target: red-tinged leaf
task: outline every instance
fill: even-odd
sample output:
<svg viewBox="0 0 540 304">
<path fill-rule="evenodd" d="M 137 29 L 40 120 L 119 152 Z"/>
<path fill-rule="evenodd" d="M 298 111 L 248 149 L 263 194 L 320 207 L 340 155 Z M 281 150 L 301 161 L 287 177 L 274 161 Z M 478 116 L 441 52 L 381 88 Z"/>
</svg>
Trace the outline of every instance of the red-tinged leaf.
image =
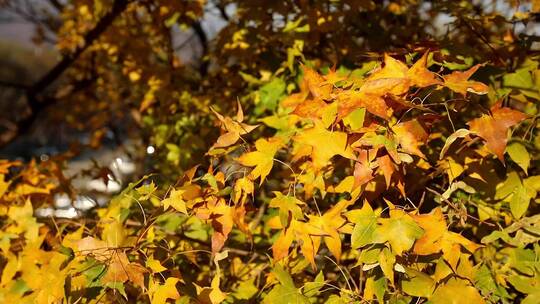
<svg viewBox="0 0 540 304">
<path fill-rule="evenodd" d="M 463 72 L 459 71 L 455 71 L 449 75 L 443 76 L 444 81 L 444 85 L 453 91 L 462 94 L 464 97 L 468 91 L 476 94 L 487 94 L 489 89 L 487 85 L 477 81 L 472 81 L 468 80 L 482 65 L 478 64 Z"/>
<path fill-rule="evenodd" d="M 301 117 L 306 118 L 317 118 L 317 119 L 321 117 L 324 110 L 328 105 L 320 99 L 309 99 L 297 105 L 292 113 Z"/>
<path fill-rule="evenodd" d="M 502 108 L 500 101 L 491 108 L 491 115 L 484 114 L 479 118 L 473 120 L 468 123 L 471 132 L 475 133 L 486 141 L 486 145 L 490 151 L 496 155 L 502 163 L 504 161 L 504 154 L 507 143 L 507 132 L 509 128 L 527 118 L 527 115 L 519 111 L 513 110 L 509 108 Z"/>
<path fill-rule="evenodd" d="M 248 223 L 246 223 L 245 217 L 247 212 L 246 210 L 246 206 L 243 204 L 234 207 L 233 212 L 233 218 L 234 222 L 236 225 L 242 232 L 246 234 L 249 239 L 251 239 L 252 235 Z"/>
<path fill-rule="evenodd" d="M 372 79 L 370 78 L 361 86 L 360 91 L 362 94 L 378 96 L 383 96 L 392 92 L 396 90 L 395 88 L 400 86 L 403 82 L 402 78 L 380 78 Z"/>
<path fill-rule="evenodd" d="M 129 261 L 125 253 L 113 251 L 112 257 L 108 264 L 107 272 L 101 280 L 102 283 L 113 283 L 118 282 L 123 283 L 129 280 L 138 286 L 144 289 L 144 273 L 147 271 L 144 267 L 138 264 L 129 262 Z"/>
<path fill-rule="evenodd" d="M 359 108 L 366 108 L 366 110 L 372 114 L 387 120 L 391 117 L 392 113 L 392 109 L 388 106 L 383 98 L 379 95 L 367 93 L 363 93 L 362 91 L 355 91 L 344 94 L 340 94 L 338 97 L 338 120 L 340 120 L 355 110 Z"/>
<path fill-rule="evenodd" d="M 427 51 L 407 72 L 407 76 L 410 80 L 412 85 L 422 88 L 428 86 L 442 83 L 437 77 L 435 73 L 432 72 L 427 69 L 427 62 L 429 53 Z"/>
<path fill-rule="evenodd" d="M 279 236 L 273 244 L 272 249 L 274 261 L 278 261 L 283 259 L 288 256 L 288 252 L 291 245 L 294 239 L 294 234 L 292 226 L 281 231 Z"/>
<path fill-rule="evenodd" d="M 326 82 L 324 78 L 312 69 L 303 65 L 302 67 L 304 75 L 303 76 L 303 81 L 309 90 L 312 96 L 316 99 L 328 99 L 332 90 L 332 85 Z"/>
<path fill-rule="evenodd" d="M 366 92 L 374 93 L 375 87 L 379 86 L 377 92 L 385 85 L 384 95 L 388 93 L 395 95 L 401 95 L 407 93 L 411 86 L 416 86 L 421 88 L 436 84 L 440 84 L 441 82 L 437 77 L 435 73 L 429 71 L 426 66 L 427 66 L 428 53 L 426 52 L 410 69 L 402 62 L 393 58 L 386 54 L 385 55 L 383 68 L 374 72 L 367 80 L 366 85 L 362 89 Z M 379 81 L 380 83 L 375 85 L 374 81 Z M 380 96 L 382 94 L 376 94 Z"/>
<path fill-rule="evenodd" d="M 395 167 L 394 162 L 393 162 L 391 157 L 387 155 L 385 155 L 378 158 L 377 159 L 379 166 L 379 168 L 384 176 L 387 188 L 389 188 L 392 176 L 395 171 Z"/>
<path fill-rule="evenodd" d="M 360 150 L 359 153 L 358 160 L 355 164 L 354 169 L 354 188 L 358 187 L 365 184 L 374 178 L 373 175 L 373 171 L 370 166 L 370 162 L 368 158 L 368 150 Z"/>
<path fill-rule="evenodd" d="M 395 134 L 395 138 L 401 147 L 403 151 L 407 153 L 416 155 L 423 158 L 426 156 L 421 152 L 420 147 L 424 144 L 428 137 L 428 134 L 422 125 L 416 120 L 411 120 L 405 122 L 399 123 L 393 126 L 392 130 Z"/>
<path fill-rule="evenodd" d="M 214 254 L 218 252 L 222 249 L 227 238 L 232 229 L 234 220 L 233 218 L 234 214 L 231 207 L 223 203 L 220 204 L 212 209 L 211 221 L 214 232 L 211 239 L 212 246 L 212 253 Z"/>
</svg>

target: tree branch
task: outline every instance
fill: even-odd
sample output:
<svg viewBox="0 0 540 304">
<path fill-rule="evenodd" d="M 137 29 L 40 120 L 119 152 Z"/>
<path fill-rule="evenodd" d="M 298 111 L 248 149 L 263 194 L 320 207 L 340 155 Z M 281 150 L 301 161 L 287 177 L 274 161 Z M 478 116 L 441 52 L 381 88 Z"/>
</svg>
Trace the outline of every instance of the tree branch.
<svg viewBox="0 0 540 304">
<path fill-rule="evenodd" d="M 28 90 L 28 95 L 30 105 L 33 111 L 35 106 L 39 108 L 36 103 L 38 103 L 37 99 L 39 94 L 56 80 L 65 70 L 69 68 L 92 43 L 106 30 L 116 17 L 126 9 L 129 0 L 116 0 L 113 5 L 111 10 L 97 23 L 95 27 L 86 34 L 84 40 L 84 44 L 76 49 L 73 53 L 63 57 L 61 61 L 59 62 L 46 74 Z"/>
<path fill-rule="evenodd" d="M 28 85 L 20 83 L 18 83 L 6 80 L 0 80 L 0 86 L 6 87 L 10 87 L 23 90 L 27 90 L 29 87 Z"/>
<path fill-rule="evenodd" d="M 64 6 L 65 5 L 61 4 L 58 0 L 49 0 L 48 2 L 57 10 L 60 12 L 63 10 Z"/>
<path fill-rule="evenodd" d="M 198 21 L 194 21 L 192 25 L 192 27 L 200 42 L 203 50 L 201 58 L 201 65 L 199 69 L 201 76 L 205 76 L 207 73 L 208 65 L 208 61 L 204 58 L 208 53 L 209 48 L 208 47 L 208 39 L 206 33 L 203 29 L 200 22 Z"/>
<path fill-rule="evenodd" d="M 217 4 L 216 6 L 218 9 L 222 18 L 226 21 L 229 21 L 230 19 L 230 18 L 226 12 L 225 7 L 224 5 Z"/>
<path fill-rule="evenodd" d="M 79 47 L 72 53 L 63 57 L 57 64 L 38 81 L 26 89 L 27 102 L 31 110 L 30 115 L 17 123 L 17 132 L 9 136 L 2 136 L 2 140 L 0 146 L 4 145 L 11 141 L 19 135 L 25 133 L 30 127 L 37 117 L 39 113 L 49 106 L 57 102 L 57 98 L 43 95 L 44 90 L 57 80 L 80 56 L 112 23 L 118 15 L 120 15 L 127 7 L 129 0 L 115 0 L 111 9 L 102 19 L 97 22 L 96 26 L 85 35 L 84 40 L 84 44 Z"/>
</svg>

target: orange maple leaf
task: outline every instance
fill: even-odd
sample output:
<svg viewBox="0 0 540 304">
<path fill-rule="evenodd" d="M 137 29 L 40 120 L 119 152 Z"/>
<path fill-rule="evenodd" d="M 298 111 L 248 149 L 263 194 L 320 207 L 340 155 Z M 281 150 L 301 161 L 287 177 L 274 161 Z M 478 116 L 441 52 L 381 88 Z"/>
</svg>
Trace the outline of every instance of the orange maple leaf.
<svg viewBox="0 0 540 304">
<path fill-rule="evenodd" d="M 482 65 L 478 64 L 465 71 L 455 71 L 448 75 L 443 76 L 444 81 L 444 85 L 453 91 L 461 94 L 465 96 L 467 92 L 471 92 L 477 94 L 483 95 L 488 93 L 488 86 L 480 82 L 468 80 Z"/>
<path fill-rule="evenodd" d="M 479 118 L 474 119 L 468 123 L 471 131 L 485 140 L 487 148 L 492 152 L 504 163 L 504 153 L 507 143 L 507 129 L 528 117 L 527 115 L 519 111 L 501 107 L 501 102 L 497 102 L 491 109 L 491 115 L 484 114 Z"/>
</svg>

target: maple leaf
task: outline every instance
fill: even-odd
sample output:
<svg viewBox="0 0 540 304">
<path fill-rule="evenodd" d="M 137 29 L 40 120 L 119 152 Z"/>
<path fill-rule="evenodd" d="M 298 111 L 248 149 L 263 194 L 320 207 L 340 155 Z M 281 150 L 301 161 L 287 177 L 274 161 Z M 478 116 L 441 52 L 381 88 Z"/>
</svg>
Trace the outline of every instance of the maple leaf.
<svg viewBox="0 0 540 304">
<path fill-rule="evenodd" d="M 338 230 L 345 225 L 346 221 L 341 215 L 347 207 L 353 203 L 353 201 L 341 200 L 321 216 L 313 215 L 309 216 L 309 223 L 307 224 L 314 226 L 324 234 L 323 238 L 326 245 L 330 251 L 336 258 L 339 263 L 341 256 L 341 239 Z"/>
<path fill-rule="evenodd" d="M 155 259 L 154 256 L 150 256 L 146 261 L 146 266 L 151 269 L 153 273 L 158 273 L 167 270 L 160 262 L 160 261 Z"/>
<path fill-rule="evenodd" d="M 450 265 L 454 270 L 457 265 L 461 254 L 460 247 L 463 247 L 472 253 L 482 246 L 480 246 L 456 233 L 448 231 L 446 222 L 443 215 L 441 208 L 436 208 L 430 214 L 413 215 L 413 218 L 424 231 L 424 235 L 416 241 L 413 251 L 417 254 L 422 255 L 428 255 L 443 252 L 443 257 Z"/>
<path fill-rule="evenodd" d="M 387 189 L 389 188 L 392 176 L 396 170 L 393 162 L 390 156 L 386 155 L 382 156 L 377 158 L 377 159 L 379 166 L 379 168 L 382 172 L 384 176 L 386 184 Z"/>
<path fill-rule="evenodd" d="M 76 250 L 83 256 L 91 256 L 97 260 L 107 264 L 107 271 L 101 280 L 104 283 L 123 283 L 129 280 L 138 286 L 144 289 L 144 274 L 147 269 L 136 263 L 131 263 L 124 252 L 117 251 L 115 247 L 109 246 L 107 242 L 91 237 L 86 237 L 78 241 L 72 242 Z"/>
<path fill-rule="evenodd" d="M 384 66 L 380 69 L 375 71 L 368 77 L 367 82 L 371 82 L 377 80 L 382 80 L 386 79 L 396 81 L 384 92 L 396 95 L 400 95 L 405 93 L 409 90 L 410 82 L 407 77 L 408 67 L 404 63 L 400 61 L 395 59 L 387 54 L 384 54 Z"/>
<path fill-rule="evenodd" d="M 302 69 L 304 74 L 303 79 L 304 84 L 309 90 L 312 95 L 315 99 L 329 99 L 332 89 L 332 85 L 325 81 L 324 77 L 320 75 L 312 69 L 302 64 Z"/>
<path fill-rule="evenodd" d="M 348 212 L 346 216 L 349 221 L 355 224 L 351 236 L 351 244 L 352 248 L 360 248 L 365 246 L 369 244 L 377 243 L 379 238 L 376 234 L 377 224 L 379 214 L 374 211 L 371 206 L 366 200 L 361 209 L 356 209 Z"/>
<path fill-rule="evenodd" d="M 338 71 L 336 72 L 335 66 L 331 68 L 330 68 L 327 74 L 323 76 L 325 80 L 326 83 L 328 83 L 332 85 L 334 85 L 339 82 L 347 79 L 348 73 L 342 73 Z"/>
<path fill-rule="evenodd" d="M 282 144 L 281 139 L 275 137 L 268 139 L 260 139 L 255 142 L 256 151 L 246 153 L 239 157 L 238 160 L 242 165 L 251 167 L 255 166 L 255 168 L 251 171 L 249 176 L 254 180 L 260 177 L 260 185 L 266 177 L 270 172 L 273 166 L 274 157 L 276 153 L 280 148 Z"/>
<path fill-rule="evenodd" d="M 409 120 L 411 121 L 402 122 L 392 126 L 392 130 L 395 134 L 395 138 L 398 143 L 401 147 L 404 152 L 411 154 L 416 155 L 422 158 L 425 158 L 419 147 L 424 144 L 428 137 L 428 134 L 422 125 L 416 120 Z"/>
<path fill-rule="evenodd" d="M 278 261 L 283 259 L 288 256 L 288 251 L 291 245 L 294 240 L 294 230 L 291 224 L 288 228 L 283 229 L 280 233 L 279 237 L 275 240 L 272 246 L 272 253 L 274 261 Z"/>
<path fill-rule="evenodd" d="M 372 73 L 362 85 L 358 91 L 352 90 L 343 92 L 338 95 L 339 106 L 338 115 L 340 119 L 344 117 L 355 110 L 360 107 L 364 107 L 372 114 L 388 120 L 392 114 L 392 110 L 387 104 L 383 97 L 388 94 L 398 95 L 402 95 L 406 93 L 412 85 L 423 87 L 442 83 L 437 78 L 435 74 L 426 69 L 428 53 L 425 53 L 410 69 L 403 63 L 385 54 L 384 63 L 384 67 Z"/>
<path fill-rule="evenodd" d="M 246 208 L 244 204 L 242 204 L 234 206 L 233 211 L 233 218 L 234 222 L 239 229 L 244 233 L 248 236 L 247 237 L 251 239 L 252 235 L 250 228 L 245 218 L 247 212 Z"/>
<path fill-rule="evenodd" d="M 468 281 L 462 279 L 456 278 L 452 278 L 445 283 L 441 285 L 436 288 L 433 294 L 429 298 L 430 302 L 437 303 L 449 304 L 460 303 L 476 303 L 481 304 L 485 303 L 485 302 L 482 296 L 475 287 L 471 285 Z"/>
<path fill-rule="evenodd" d="M 399 255 L 404 251 L 408 250 L 413 246 L 414 242 L 422 236 L 424 232 L 413 219 L 413 218 L 404 211 L 399 209 L 392 208 L 389 212 L 389 218 L 380 218 L 378 222 L 380 226 L 378 228 L 378 233 L 383 240 L 389 243 L 394 253 Z"/>
<path fill-rule="evenodd" d="M 83 255 L 89 255 L 93 257 L 99 261 L 107 261 L 111 256 L 111 252 L 107 243 L 107 242 L 97 239 L 93 237 L 88 236 L 84 238 L 77 241 L 72 242 L 76 251 Z"/>
<path fill-rule="evenodd" d="M 504 153 L 507 142 L 507 132 L 509 128 L 527 118 L 527 115 L 521 112 L 504 107 L 501 107 L 501 102 L 497 102 L 491 109 L 491 115 L 484 114 L 479 118 L 474 119 L 468 123 L 471 132 L 475 133 L 486 141 L 486 145 L 490 151 L 498 157 L 500 161 L 504 163 Z"/>
<path fill-rule="evenodd" d="M 416 61 L 413 65 L 407 72 L 407 76 L 411 83 L 413 85 L 421 88 L 437 84 L 441 84 L 441 81 L 437 78 L 436 74 L 432 72 L 427 69 L 427 63 L 429 52 L 425 52 L 419 60 Z"/>
<path fill-rule="evenodd" d="M 69 268 L 62 266 L 66 260 L 66 256 L 57 252 L 49 252 L 39 249 L 39 244 L 33 243 L 26 246 L 21 254 L 18 261 L 19 271 L 21 275 L 17 280 L 23 280 L 28 289 L 34 291 L 32 295 L 25 300 L 29 300 L 33 297 L 32 303 L 50 303 L 61 302 L 64 295 L 64 286 L 68 273 Z"/>
<path fill-rule="evenodd" d="M 149 285 L 149 291 L 150 299 L 152 304 L 165 304 L 167 301 L 167 299 L 171 299 L 175 300 L 179 298 L 180 296 L 176 287 L 176 283 L 180 280 L 174 277 L 169 277 L 166 279 L 164 284 L 160 284 L 156 283 L 154 279 L 151 277 Z"/>
<path fill-rule="evenodd" d="M 359 108 L 365 108 L 370 113 L 387 120 L 392 116 L 392 110 L 386 103 L 386 101 L 382 97 L 386 92 L 389 83 L 395 85 L 400 82 L 393 79 L 388 80 L 384 79 L 380 80 L 371 81 L 363 85 L 359 91 L 353 90 L 344 92 L 338 95 L 338 120 L 342 119 L 354 111 Z"/>
<path fill-rule="evenodd" d="M 286 272 L 281 265 L 277 264 L 272 271 L 272 275 L 280 283 L 275 285 L 271 291 L 265 296 L 263 303 L 270 304 L 284 302 L 289 303 L 302 304 L 306 304 L 311 303 L 309 298 L 302 293 L 302 289 L 297 288 L 294 283 L 293 279 L 290 274 Z M 313 286 L 319 289 L 323 284 L 319 278 L 317 286 Z M 312 291 L 306 287 L 311 287 L 306 284 L 305 293 Z"/>
<path fill-rule="evenodd" d="M 254 190 L 254 186 L 252 181 L 246 177 L 242 177 L 242 178 L 236 180 L 234 187 L 233 201 L 236 203 L 244 204 L 245 200 L 246 200 L 248 195 L 253 194 Z"/>
<path fill-rule="evenodd" d="M 321 237 L 320 236 L 324 235 L 324 231 L 314 226 L 304 222 L 296 221 L 291 225 L 295 233 L 295 237 L 300 243 L 300 248 L 304 257 L 309 261 L 313 269 L 316 269 L 315 256 L 319 249 L 321 241 Z"/>
<path fill-rule="evenodd" d="M 483 64 L 478 64 L 465 71 L 455 71 L 448 75 L 443 76 L 444 85 L 453 91 L 461 94 L 464 96 L 469 92 L 482 95 L 483 94 L 487 94 L 489 89 L 488 86 L 480 82 L 468 80 L 478 69 Z"/>
<path fill-rule="evenodd" d="M 287 108 L 293 108 L 297 106 L 305 101 L 309 94 L 309 93 L 305 91 L 301 91 L 301 92 L 291 94 L 284 98 L 280 103 L 282 107 Z"/>
<path fill-rule="evenodd" d="M 147 270 L 139 264 L 129 262 L 127 255 L 123 252 L 112 251 L 112 258 L 108 262 L 107 272 L 105 274 L 101 279 L 101 282 L 105 284 L 118 282 L 123 283 L 129 280 L 138 286 L 144 289 L 144 274 Z"/>
<path fill-rule="evenodd" d="M 328 104 L 320 99 L 308 99 L 296 105 L 292 113 L 299 116 L 303 118 L 320 118 L 323 114 L 324 110 L 328 107 Z"/>
<path fill-rule="evenodd" d="M 347 134 L 342 132 L 337 131 L 333 132 L 328 130 L 320 123 L 315 123 L 314 127 L 310 128 L 295 136 L 294 141 L 300 144 L 308 146 L 311 150 L 310 153 L 314 169 L 317 170 L 323 168 L 334 155 L 341 155 L 352 159 L 355 157 L 349 147 L 347 147 Z"/>
<path fill-rule="evenodd" d="M 304 193 L 307 199 L 312 197 L 315 189 L 319 189 L 323 195 L 323 197 L 326 192 L 325 183 L 321 172 L 316 172 L 309 171 L 304 174 L 299 175 L 297 178 L 299 183 L 303 184 L 304 189 Z"/>
<path fill-rule="evenodd" d="M 33 214 L 33 210 L 32 203 L 27 199 L 23 206 L 11 205 L 7 213 L 8 217 L 14 224 L 6 229 L 7 232 L 18 234 L 20 233 L 24 233 L 24 237 L 31 242 L 37 241 L 39 237 L 39 229 L 41 225 L 37 221 Z"/>
<path fill-rule="evenodd" d="M 224 251 L 214 255 L 214 263 L 216 267 L 216 273 L 213 279 L 212 279 L 210 287 L 202 287 L 196 284 L 195 285 L 197 293 L 198 302 L 202 303 L 215 304 L 223 303 L 223 302 L 227 296 L 220 288 L 220 283 L 221 269 L 218 262 L 228 257 L 228 251 Z"/>
<path fill-rule="evenodd" d="M 163 203 L 164 210 L 166 210 L 171 206 L 176 210 L 186 215 L 188 214 L 186 207 L 186 203 L 183 198 L 183 194 L 186 190 L 179 190 L 173 189 L 167 199 L 162 200 L 162 205 Z"/>
<path fill-rule="evenodd" d="M 367 150 L 364 149 L 360 150 L 359 149 L 358 160 L 355 164 L 353 174 L 354 178 L 354 188 L 355 188 L 367 183 L 373 179 L 373 171 L 371 168 L 371 161 L 368 155 L 376 155 L 377 150 L 375 149 Z"/>
<path fill-rule="evenodd" d="M 380 267 L 386 278 L 390 281 L 391 285 L 394 285 L 394 267 L 396 261 L 396 257 L 391 251 L 388 247 L 383 247 L 378 256 L 378 262 Z"/>
<path fill-rule="evenodd" d="M 196 216 L 203 220 L 209 222 L 214 230 L 211 237 L 211 243 L 212 253 L 215 254 L 221 250 L 232 229 L 234 221 L 234 212 L 233 207 L 229 206 L 222 198 L 211 196 L 205 202 L 205 203 L 196 209 Z"/>
<path fill-rule="evenodd" d="M 220 114 L 211 108 L 211 110 L 217 117 L 221 123 L 221 127 L 227 132 L 219 136 L 215 144 L 214 144 L 211 149 L 228 147 L 234 144 L 239 140 L 241 136 L 249 133 L 259 126 L 257 125 L 250 125 L 243 123 L 244 115 L 240 104 L 238 101 L 238 110 L 235 121 L 229 117 L 225 117 Z"/>
<path fill-rule="evenodd" d="M 210 217 L 212 220 L 212 227 L 214 228 L 214 232 L 211 239 L 212 246 L 212 251 L 214 254 L 220 251 L 228 237 L 228 236 L 232 229 L 234 221 L 233 217 L 234 213 L 232 207 L 228 206 L 224 202 L 220 202 L 220 204 L 212 209 L 212 214 Z"/>
<path fill-rule="evenodd" d="M 442 83 L 437 78 L 435 73 L 432 72 L 427 69 L 427 61 L 429 53 L 426 51 L 420 59 L 415 62 L 411 68 L 409 68 L 402 62 L 393 58 L 386 53 L 384 57 L 384 67 L 374 72 L 368 77 L 367 82 L 386 79 L 388 87 L 385 93 L 389 93 L 395 95 L 401 95 L 407 93 L 411 85 L 412 86 L 416 86 L 421 88 Z"/>
<path fill-rule="evenodd" d="M 271 200 L 268 207 L 279 209 L 279 214 L 282 227 L 287 227 L 289 223 L 289 213 L 295 220 L 303 218 L 302 210 L 300 206 L 306 204 L 293 196 L 284 195 L 278 191 L 273 192 L 276 197 Z"/>
</svg>

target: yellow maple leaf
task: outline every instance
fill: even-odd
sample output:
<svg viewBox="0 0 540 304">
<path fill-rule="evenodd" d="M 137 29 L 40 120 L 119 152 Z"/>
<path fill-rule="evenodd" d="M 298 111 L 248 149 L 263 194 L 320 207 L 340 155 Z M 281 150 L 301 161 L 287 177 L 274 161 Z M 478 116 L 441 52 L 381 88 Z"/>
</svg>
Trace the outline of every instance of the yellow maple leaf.
<svg viewBox="0 0 540 304">
<path fill-rule="evenodd" d="M 152 270 L 152 272 L 157 273 L 167 270 L 164 266 L 163 267 L 159 260 L 154 259 L 153 255 L 152 257 L 151 255 L 146 261 L 146 266 Z"/>
<path fill-rule="evenodd" d="M 175 300 L 179 298 L 180 296 L 176 287 L 176 283 L 180 280 L 174 277 L 170 277 L 166 279 L 164 284 L 160 284 L 156 283 L 152 277 L 151 278 L 149 284 L 149 296 L 152 304 L 166 304 L 167 299 L 171 299 Z"/>
<path fill-rule="evenodd" d="M 165 210 L 166 210 L 171 206 L 176 210 L 186 215 L 188 214 L 186 207 L 186 203 L 183 197 L 185 190 L 178 189 L 173 189 L 170 194 L 168 198 L 164 199 L 162 202 L 164 209 Z"/>
<path fill-rule="evenodd" d="M 389 212 L 389 218 L 380 218 L 378 221 L 380 226 L 378 228 L 378 235 L 390 244 L 392 251 L 396 254 L 400 254 L 404 251 L 408 250 L 413 246 L 414 242 L 422 236 L 424 232 L 408 213 L 402 210 L 393 208 Z"/>
<path fill-rule="evenodd" d="M 242 165 L 252 167 L 256 167 L 251 171 L 250 176 L 253 180 L 260 177 L 260 183 L 262 183 L 266 177 L 270 172 L 273 166 L 274 156 L 280 148 L 282 144 L 281 139 L 276 137 L 268 139 L 260 139 L 255 142 L 256 151 L 246 153 L 240 156 L 238 160 Z"/>
<path fill-rule="evenodd" d="M 313 164 L 314 169 L 318 170 L 326 166 L 329 161 L 333 156 L 338 155 L 353 159 L 354 157 L 352 151 L 347 144 L 347 134 L 342 132 L 336 131 L 335 132 L 327 130 L 321 123 L 315 123 L 314 127 L 310 128 L 295 136 L 294 140 L 299 144 L 307 147 L 311 150 L 310 154 Z"/>
<path fill-rule="evenodd" d="M 416 254 L 423 255 L 428 255 L 443 252 L 443 257 L 450 265 L 454 270 L 457 265 L 461 252 L 461 246 L 472 253 L 481 247 L 481 246 L 456 233 L 448 231 L 446 222 L 441 209 L 436 207 L 430 214 L 414 215 L 413 216 L 414 221 L 424 230 L 424 234 L 416 242 L 413 250 Z"/>
<path fill-rule="evenodd" d="M 9 219 L 15 224 L 9 226 L 6 230 L 6 232 L 17 234 L 24 233 L 25 238 L 29 241 L 33 242 L 38 240 L 39 233 L 38 233 L 40 225 L 33 216 L 33 208 L 30 200 L 26 200 L 24 206 L 18 206 L 14 205 L 10 206 L 7 214 Z"/>
<path fill-rule="evenodd" d="M 314 215 L 310 216 L 309 225 L 312 225 L 323 233 L 322 237 L 327 247 L 336 258 L 339 263 L 341 256 L 341 240 L 339 230 L 341 228 L 345 225 L 346 221 L 342 214 L 348 206 L 352 204 L 354 200 L 341 200 L 321 216 Z"/>
<path fill-rule="evenodd" d="M 235 120 L 229 117 L 225 117 L 217 112 L 215 110 L 211 109 L 217 117 L 221 124 L 222 129 L 224 129 L 225 133 L 221 135 L 211 149 L 220 148 L 224 148 L 230 146 L 234 144 L 239 140 L 241 136 L 249 133 L 259 126 L 257 125 L 250 125 L 243 123 L 244 115 L 240 104 L 238 101 L 238 111 Z"/>
</svg>

